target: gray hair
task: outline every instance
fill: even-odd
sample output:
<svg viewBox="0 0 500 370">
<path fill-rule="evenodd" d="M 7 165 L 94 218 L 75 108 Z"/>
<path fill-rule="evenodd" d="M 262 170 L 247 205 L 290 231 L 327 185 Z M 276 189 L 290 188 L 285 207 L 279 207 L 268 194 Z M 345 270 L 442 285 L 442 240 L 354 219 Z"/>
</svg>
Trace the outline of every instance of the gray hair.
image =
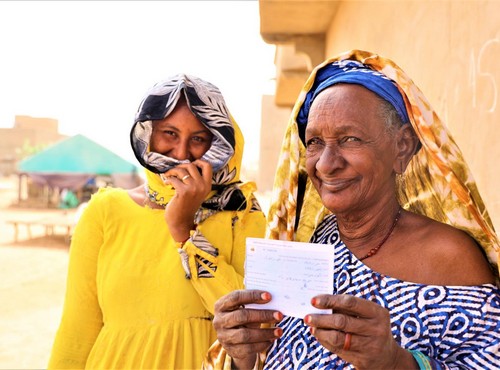
<svg viewBox="0 0 500 370">
<path fill-rule="evenodd" d="M 385 125 L 385 132 L 389 137 L 394 138 L 399 128 L 406 124 L 402 122 L 400 115 L 394 106 L 389 102 L 382 98 L 379 98 L 380 103 L 379 114 L 380 118 L 384 121 Z M 421 143 L 416 134 L 410 123 L 407 123 L 410 127 L 413 135 L 418 142 L 415 151 L 414 155 L 419 151 L 421 147 Z"/>
<path fill-rule="evenodd" d="M 384 120 L 386 132 L 390 136 L 394 137 L 397 131 L 397 129 L 403 125 L 403 123 L 397 111 L 392 104 L 384 99 L 379 97 L 380 105 L 380 111 L 379 109 L 380 117 Z"/>
</svg>

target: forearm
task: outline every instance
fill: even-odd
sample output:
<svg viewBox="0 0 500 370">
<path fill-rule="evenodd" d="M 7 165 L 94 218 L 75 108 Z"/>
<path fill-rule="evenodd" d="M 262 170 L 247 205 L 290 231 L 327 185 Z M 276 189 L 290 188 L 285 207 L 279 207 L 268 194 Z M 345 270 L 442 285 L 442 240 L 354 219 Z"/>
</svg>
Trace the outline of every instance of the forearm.
<svg viewBox="0 0 500 370">
<path fill-rule="evenodd" d="M 182 246 L 181 258 L 185 258 L 184 265 L 190 266 L 187 272 L 194 287 L 198 292 L 208 310 L 212 312 L 216 300 L 234 290 L 244 289 L 243 278 L 246 243 L 246 237 L 263 237 L 265 229 L 265 217 L 259 212 L 253 212 L 246 215 L 241 212 L 222 212 L 209 218 L 197 227 L 197 231 L 192 233 L 191 238 Z"/>
<path fill-rule="evenodd" d="M 224 295 L 234 290 L 243 289 L 243 278 L 227 260 L 222 256 L 213 256 L 200 249 L 190 240 L 184 244 L 182 249 L 187 255 L 189 270 L 191 276 L 190 281 L 200 296 L 206 308 L 209 312 L 213 313 L 215 302 Z"/>
</svg>

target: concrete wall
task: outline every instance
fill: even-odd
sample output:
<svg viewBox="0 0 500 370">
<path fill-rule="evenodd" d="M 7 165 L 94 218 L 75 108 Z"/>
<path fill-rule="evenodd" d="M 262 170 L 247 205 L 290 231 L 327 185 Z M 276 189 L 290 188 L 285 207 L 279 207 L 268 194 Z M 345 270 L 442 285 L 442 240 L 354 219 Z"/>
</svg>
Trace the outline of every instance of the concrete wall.
<svg viewBox="0 0 500 370">
<path fill-rule="evenodd" d="M 500 1 L 494 1 L 346 1 L 341 2 L 326 34 L 326 55 L 331 56 L 350 49 L 362 49 L 375 52 L 396 62 L 413 80 L 426 96 L 442 120 L 449 128 L 471 169 L 497 231 L 500 231 L 500 191 L 498 191 L 500 179 L 500 141 L 499 137 L 500 121 Z"/>
</svg>

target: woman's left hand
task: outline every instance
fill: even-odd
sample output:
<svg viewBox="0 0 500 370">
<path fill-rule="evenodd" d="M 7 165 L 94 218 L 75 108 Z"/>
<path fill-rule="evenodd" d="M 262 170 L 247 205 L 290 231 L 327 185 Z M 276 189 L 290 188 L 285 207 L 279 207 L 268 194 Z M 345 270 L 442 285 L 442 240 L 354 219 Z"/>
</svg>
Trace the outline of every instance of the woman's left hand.
<svg viewBox="0 0 500 370">
<path fill-rule="evenodd" d="M 211 190 L 212 180 L 212 166 L 207 162 L 199 159 L 191 163 L 179 165 L 163 174 L 164 183 L 172 185 L 175 189 L 175 195 L 167 205 L 165 211 L 165 219 L 168 225 L 173 238 L 176 242 L 182 242 L 188 239 L 190 235 L 190 230 L 194 229 L 194 215 Z"/>
<path fill-rule="evenodd" d="M 388 310 L 373 302 L 349 295 L 318 295 L 312 299 L 313 306 L 320 309 L 331 309 L 333 314 L 308 314 L 303 321 L 311 328 L 311 332 L 323 346 L 332 352 L 337 354 L 344 360 L 354 365 L 359 370 L 368 369 L 372 370 L 379 369 L 418 369 L 412 355 L 407 351 L 400 347 L 392 335 L 390 325 L 390 319 Z"/>
</svg>

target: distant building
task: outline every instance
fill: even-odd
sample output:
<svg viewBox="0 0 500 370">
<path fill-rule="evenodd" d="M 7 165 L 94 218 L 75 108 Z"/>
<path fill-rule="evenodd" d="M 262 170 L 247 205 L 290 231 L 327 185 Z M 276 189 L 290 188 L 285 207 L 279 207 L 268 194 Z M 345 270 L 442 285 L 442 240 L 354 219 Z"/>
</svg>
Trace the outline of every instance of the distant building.
<svg viewBox="0 0 500 370">
<path fill-rule="evenodd" d="M 58 133 L 59 125 L 58 120 L 51 118 L 41 118 L 22 115 L 16 115 L 13 128 L 0 128 L 0 176 L 12 174 L 16 172 L 16 163 L 29 153 L 29 149 L 42 149 L 67 137 Z"/>
</svg>

